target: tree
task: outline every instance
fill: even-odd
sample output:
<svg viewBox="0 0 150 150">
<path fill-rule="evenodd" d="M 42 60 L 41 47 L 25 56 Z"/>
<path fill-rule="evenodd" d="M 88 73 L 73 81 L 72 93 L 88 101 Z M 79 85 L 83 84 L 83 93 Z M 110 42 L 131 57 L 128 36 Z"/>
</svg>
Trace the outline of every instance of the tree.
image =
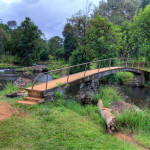
<svg viewBox="0 0 150 150">
<path fill-rule="evenodd" d="M 119 52 L 119 56 L 122 57 L 126 58 L 130 55 L 133 54 L 133 48 L 132 50 L 133 46 L 132 35 L 131 27 L 131 23 L 130 21 L 127 21 L 123 22 L 120 26 L 120 39 L 121 37 L 120 43 L 120 47 L 121 45 Z"/>
<path fill-rule="evenodd" d="M 95 60 L 107 58 L 113 58 L 117 56 L 118 56 L 118 51 L 120 47 L 118 37 L 118 33 L 114 30 L 116 30 L 114 26 L 109 22 L 107 18 L 103 18 L 99 15 L 98 14 L 96 18 L 91 18 L 89 21 L 89 25 L 87 29 L 86 30 L 86 35 L 84 40 L 85 40 L 84 44 L 81 45 L 79 44 L 76 50 L 72 52 L 72 54 L 69 60 L 69 63 L 72 65 L 78 64 Z M 82 66 L 71 70 L 71 72 L 81 71 L 85 69 L 83 68 L 86 66 Z M 105 65 L 107 64 L 102 64 Z M 108 64 L 107 65 L 108 67 Z"/>
<path fill-rule="evenodd" d="M 108 0 L 107 2 L 103 1 L 102 2 L 98 8 L 96 8 L 95 13 L 96 16 L 97 14 L 97 13 L 103 17 L 109 17 L 107 18 L 115 24 L 115 25 L 119 25 L 125 21 L 126 20 L 132 20 L 133 17 L 140 4 L 140 0 Z"/>
<path fill-rule="evenodd" d="M 64 38 L 65 36 L 64 43 L 64 48 L 65 56 L 65 60 L 68 61 L 70 56 L 71 56 L 71 54 L 77 47 L 77 39 L 74 33 L 74 30 L 70 23 L 67 23 L 64 28 L 63 33 Z"/>
<path fill-rule="evenodd" d="M 94 57 L 95 58 L 101 59 L 106 58 L 112 58 L 116 56 L 117 56 L 118 52 L 119 45 L 118 44 L 117 34 L 114 29 L 115 27 L 109 22 L 107 18 L 103 18 L 99 15 L 98 14 L 96 18 L 92 18 L 90 21 L 89 29 L 87 31 L 86 36 L 86 40 L 87 46 L 86 44 L 86 49 L 90 49 L 89 50 L 90 55 Z"/>
<path fill-rule="evenodd" d="M 13 29 L 17 27 L 17 22 L 15 20 L 11 20 L 7 22 L 7 24 L 9 27 L 9 28 Z"/>
<path fill-rule="evenodd" d="M 52 37 L 50 40 L 49 38 L 48 44 L 49 50 L 49 54 L 53 55 L 54 56 L 56 51 L 62 47 L 63 45 L 63 39 L 62 38 L 58 36 L 56 36 Z"/>
<path fill-rule="evenodd" d="M 150 5 L 150 0 L 142 0 L 140 6 L 140 8 L 144 9 L 149 3 Z"/>
<path fill-rule="evenodd" d="M 8 43 L 10 39 L 10 35 L 8 26 L 4 24 L 1 23 L 0 26 L 0 55 L 5 55 L 7 50 L 6 47 L 7 47 L 7 43 Z"/>
<path fill-rule="evenodd" d="M 40 53 L 40 60 L 42 61 L 46 61 L 50 58 L 48 58 L 49 52 L 47 41 L 43 40 L 44 39 L 39 39 L 40 44 L 41 48 Z"/>
<path fill-rule="evenodd" d="M 41 46 L 41 42 L 38 42 L 41 40 L 40 37 L 42 34 L 42 33 L 38 28 L 31 20 L 30 18 L 26 17 L 24 21 L 22 22 L 20 26 L 17 27 L 17 29 L 13 30 L 11 38 L 12 38 L 11 43 L 12 50 L 12 54 L 17 56 L 19 59 L 19 64 L 27 66 L 31 65 L 35 63 L 39 60 L 40 56 Z"/>
<path fill-rule="evenodd" d="M 138 55 L 142 57 L 142 56 L 146 58 L 147 61 L 150 61 L 150 5 L 147 5 L 145 9 L 143 10 L 144 11 L 140 10 L 139 14 L 134 16 L 133 20 L 132 29 L 133 37 L 134 41 L 137 41 L 135 42 L 134 43 L 134 52 L 135 50 L 137 54 L 138 52 Z"/>
</svg>

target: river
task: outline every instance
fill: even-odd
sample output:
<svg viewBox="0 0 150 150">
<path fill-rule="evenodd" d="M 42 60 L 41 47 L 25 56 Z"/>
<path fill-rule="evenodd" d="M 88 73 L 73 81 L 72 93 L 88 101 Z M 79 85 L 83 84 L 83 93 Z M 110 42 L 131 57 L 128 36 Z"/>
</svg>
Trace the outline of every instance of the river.
<svg viewBox="0 0 150 150">
<path fill-rule="evenodd" d="M 150 105 L 150 89 L 148 88 L 135 87 L 127 86 L 120 86 L 121 91 L 125 96 L 127 100 L 127 102 L 132 103 L 133 103 L 137 106 L 141 107 Z M 0 69 L 0 83 L 5 84 L 8 82 L 13 82 L 18 78 L 20 77 L 22 73 L 20 73 L 6 69 Z M 65 92 L 68 95 L 74 95 L 74 93 L 76 93 L 78 88 L 80 87 L 78 86 L 71 88 Z M 42 83 L 46 81 L 46 75 L 42 75 L 38 80 L 38 82 Z M 48 81 L 51 81 L 53 79 L 49 74 Z M 40 73 L 35 73 L 34 76 L 35 77 Z"/>
<path fill-rule="evenodd" d="M 21 78 L 22 72 L 15 72 L 14 70 L 6 69 L 0 69 L 0 84 L 1 82 L 4 86 L 7 82 L 13 82 L 19 78 L 20 76 Z M 42 75 L 38 80 L 38 82 L 43 83 L 46 81 L 46 76 L 48 75 Z M 53 78 L 49 75 L 48 77 L 48 81 L 51 81 Z M 33 79 L 34 78 L 40 73 L 34 73 L 33 75 Z"/>
<path fill-rule="evenodd" d="M 136 87 L 128 86 L 124 85 L 120 87 L 120 88 L 122 92 L 127 98 L 126 97 L 127 101 L 127 102 L 132 103 L 139 107 L 142 107 L 150 105 L 150 88 Z"/>
</svg>

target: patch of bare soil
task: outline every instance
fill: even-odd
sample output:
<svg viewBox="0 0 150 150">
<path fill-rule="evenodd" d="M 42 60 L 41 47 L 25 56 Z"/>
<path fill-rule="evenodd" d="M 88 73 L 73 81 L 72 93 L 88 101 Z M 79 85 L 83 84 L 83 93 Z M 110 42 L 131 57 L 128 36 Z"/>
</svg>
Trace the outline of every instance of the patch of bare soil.
<svg viewBox="0 0 150 150">
<path fill-rule="evenodd" d="M 148 150 L 148 149 L 143 147 L 138 143 L 135 141 L 132 135 L 132 133 L 130 134 L 126 134 L 118 132 L 116 133 L 114 133 L 113 136 L 115 136 L 118 140 L 122 140 L 134 145 L 138 146 L 136 147 L 144 150 Z"/>
<path fill-rule="evenodd" d="M 13 108 L 7 103 L 0 103 L 0 121 L 8 118 L 12 115 L 19 112 L 17 111 L 19 110 L 17 110 Z"/>
</svg>

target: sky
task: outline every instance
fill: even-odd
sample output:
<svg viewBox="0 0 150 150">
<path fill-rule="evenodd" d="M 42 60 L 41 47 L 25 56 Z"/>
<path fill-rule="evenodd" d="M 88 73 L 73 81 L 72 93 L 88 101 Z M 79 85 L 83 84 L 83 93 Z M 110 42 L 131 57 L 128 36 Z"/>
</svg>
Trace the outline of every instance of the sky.
<svg viewBox="0 0 150 150">
<path fill-rule="evenodd" d="M 67 23 L 66 18 L 69 18 L 74 14 L 80 10 L 83 10 L 85 13 L 86 3 L 87 5 L 87 0 L 0 0 L 0 19 L 2 19 L 2 22 L 5 23 L 10 20 L 14 20 L 17 21 L 17 25 L 20 25 L 21 22 L 25 20 L 25 17 L 30 17 L 31 19 L 39 28 L 44 33 L 47 40 L 54 36 L 61 36 L 62 38 L 62 32 L 65 25 Z M 98 6 L 100 0 L 88 0 L 88 3 L 92 2 L 95 6 Z"/>
</svg>

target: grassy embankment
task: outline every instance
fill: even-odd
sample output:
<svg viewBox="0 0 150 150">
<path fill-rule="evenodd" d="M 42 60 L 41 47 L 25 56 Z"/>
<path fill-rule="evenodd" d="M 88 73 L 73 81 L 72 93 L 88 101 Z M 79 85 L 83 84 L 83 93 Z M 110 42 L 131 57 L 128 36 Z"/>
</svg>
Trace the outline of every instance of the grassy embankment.
<svg viewBox="0 0 150 150">
<path fill-rule="evenodd" d="M 19 66 L 10 64 L 4 63 L 0 63 L 0 69 L 15 69 L 21 67 Z"/>
<path fill-rule="evenodd" d="M 0 148 L 3 149 L 99 149 L 106 150 L 110 149 L 121 150 L 132 150 L 139 149 L 135 146 L 123 141 L 119 141 L 114 137 L 107 133 L 105 124 L 99 113 L 97 106 L 92 105 L 82 106 L 75 101 L 71 100 L 65 100 L 58 96 L 56 101 L 39 105 L 32 106 L 18 105 L 17 102 L 19 98 L 9 99 L 3 96 L 4 94 L 18 90 L 16 87 L 12 87 L 9 83 L 5 90 L 0 92 L 0 102 L 6 102 L 10 104 L 19 110 L 19 114 L 14 115 L 8 119 L 4 120 L 0 122 Z M 149 115 L 150 113 L 147 109 L 146 111 L 134 113 L 125 113 L 120 116 L 116 116 L 117 118 L 116 130 L 121 131 L 128 132 L 132 131 L 136 140 L 144 147 L 150 147 L 150 124 Z M 108 107 L 110 102 L 124 99 L 118 94 L 117 89 L 110 87 L 102 87 L 100 93 L 94 96 L 95 102 L 100 96 L 103 100 L 105 106 Z M 27 113 L 28 115 L 24 117 L 20 117 L 18 116 L 23 113 Z"/>
</svg>

